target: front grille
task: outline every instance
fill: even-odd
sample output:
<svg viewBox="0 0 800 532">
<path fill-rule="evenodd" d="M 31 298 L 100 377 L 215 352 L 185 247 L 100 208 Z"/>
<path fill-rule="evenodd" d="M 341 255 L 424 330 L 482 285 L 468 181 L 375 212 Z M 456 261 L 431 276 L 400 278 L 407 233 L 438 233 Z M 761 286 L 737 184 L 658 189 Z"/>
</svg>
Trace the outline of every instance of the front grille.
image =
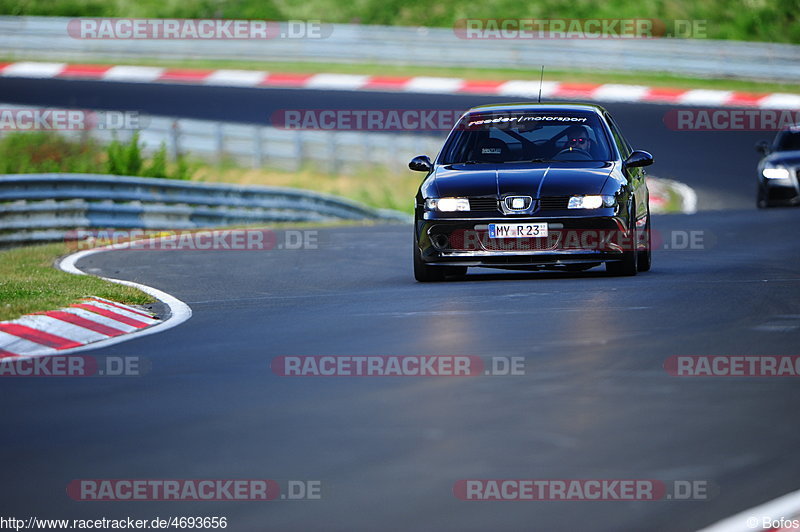
<svg viewBox="0 0 800 532">
<path fill-rule="evenodd" d="M 796 190 L 794 188 L 786 187 L 771 187 L 768 191 L 768 199 L 774 201 L 783 201 L 790 200 L 794 199 L 797 194 Z"/>
<path fill-rule="evenodd" d="M 488 233 L 486 233 L 484 238 L 480 241 L 484 249 L 488 251 L 506 251 L 512 253 L 516 251 L 543 251 L 554 250 L 558 244 L 558 239 L 554 237 L 552 238 L 520 238 L 498 239 L 492 239 L 488 237 Z"/>
<path fill-rule="evenodd" d="M 539 206 L 540 210 L 548 210 L 567 209 L 569 201 L 569 196 L 554 196 L 552 197 L 543 197 L 539 199 Z"/>
<path fill-rule="evenodd" d="M 498 202 L 497 198 L 489 197 L 479 197 L 477 198 L 469 198 L 470 208 L 471 211 L 498 211 Z"/>
<path fill-rule="evenodd" d="M 489 233 L 485 230 L 463 229 L 456 229 L 446 235 L 447 226 L 433 226 L 430 231 L 431 241 L 436 249 L 444 251 L 503 251 L 511 253 L 522 251 L 537 251 L 552 250 L 556 248 L 560 240 L 557 234 L 544 238 L 516 238 L 494 239 L 489 237 Z"/>
</svg>

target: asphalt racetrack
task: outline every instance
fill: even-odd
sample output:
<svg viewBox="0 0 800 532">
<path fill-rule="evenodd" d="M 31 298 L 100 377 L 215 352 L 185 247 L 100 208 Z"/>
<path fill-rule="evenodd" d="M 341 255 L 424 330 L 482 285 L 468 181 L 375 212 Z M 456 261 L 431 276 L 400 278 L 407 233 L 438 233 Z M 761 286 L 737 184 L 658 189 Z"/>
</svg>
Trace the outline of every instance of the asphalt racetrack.
<svg viewBox="0 0 800 532">
<path fill-rule="evenodd" d="M 317 249 L 244 251 L 117 251 L 93 255 L 77 263 L 86 272 L 143 283 L 171 293 L 191 306 L 194 316 L 178 328 L 87 353 L 94 356 L 138 356 L 146 360 L 150 371 L 140 377 L 3 379 L 3 514 L 57 518 L 227 516 L 231 530 L 694 530 L 798 488 L 800 434 L 797 419 L 800 389 L 794 377 L 675 377 L 663 369 L 668 357 L 680 355 L 796 355 L 800 339 L 800 249 L 797 238 L 800 209 L 755 210 L 754 142 L 770 135 L 738 132 L 690 133 L 669 131 L 661 120 L 668 106 L 608 104 L 635 147 L 651 150 L 658 160 L 651 173 L 680 179 L 698 190 L 701 213 L 653 217 L 653 230 L 661 236 L 651 272 L 628 278 L 608 277 L 600 268 L 582 274 L 473 271 L 466 279 L 434 284 L 415 284 L 411 270 L 411 226 L 399 225 L 319 228 Z M 253 122 L 277 109 L 304 107 L 453 108 L 497 101 L 486 97 L 243 89 L 0 79 L 0 99 L 9 103 L 141 110 L 154 113 Z M 322 499 L 261 502 L 77 502 L 65 494 L 73 479 L 260 479 L 321 481 Z M 705 481 L 711 496 L 706 500 L 613 501 L 462 501 L 452 491 L 460 479 L 524 479 L 641 479 Z M 459 355 L 524 357 L 525 375 L 458 377 L 280 377 L 270 368 L 275 357 L 288 355 Z M 675 245 L 687 235 L 696 235 L 693 246 Z"/>
</svg>

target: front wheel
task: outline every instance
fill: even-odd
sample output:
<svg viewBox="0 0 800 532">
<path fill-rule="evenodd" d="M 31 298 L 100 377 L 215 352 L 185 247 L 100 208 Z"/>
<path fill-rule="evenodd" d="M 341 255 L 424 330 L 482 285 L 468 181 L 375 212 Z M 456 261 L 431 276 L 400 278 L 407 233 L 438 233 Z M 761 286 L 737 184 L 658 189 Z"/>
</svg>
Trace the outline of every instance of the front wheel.
<svg viewBox="0 0 800 532">
<path fill-rule="evenodd" d="M 645 272 L 650 271 L 652 259 L 652 250 L 650 212 L 648 206 L 647 220 L 645 228 L 642 236 L 647 249 L 638 252 L 637 263 L 637 268 L 639 272 Z"/>
<path fill-rule="evenodd" d="M 619 276 L 634 276 L 637 272 L 637 258 L 638 253 L 634 251 L 626 252 L 623 261 L 606 262 L 606 270 L 608 274 Z"/>
<path fill-rule="evenodd" d="M 759 185 L 757 197 L 757 203 L 756 201 L 757 208 L 762 209 L 770 207 L 770 205 L 767 199 L 767 195 L 764 189 Z"/>
<path fill-rule="evenodd" d="M 458 276 L 465 275 L 467 271 L 467 267 L 461 266 L 432 266 L 427 264 L 422 260 L 420 251 L 416 241 L 413 243 L 413 258 L 414 276 L 417 282 L 436 282 L 445 280 L 446 276 L 451 275 Z"/>
<path fill-rule="evenodd" d="M 621 261 L 606 262 L 605 266 L 608 273 L 613 275 L 624 276 L 635 276 L 638 270 L 638 263 L 639 253 L 637 250 L 637 243 L 636 236 L 637 236 L 634 206 L 631 206 L 628 219 L 632 227 L 632 241 L 629 250 L 623 252 L 623 257 Z"/>
</svg>

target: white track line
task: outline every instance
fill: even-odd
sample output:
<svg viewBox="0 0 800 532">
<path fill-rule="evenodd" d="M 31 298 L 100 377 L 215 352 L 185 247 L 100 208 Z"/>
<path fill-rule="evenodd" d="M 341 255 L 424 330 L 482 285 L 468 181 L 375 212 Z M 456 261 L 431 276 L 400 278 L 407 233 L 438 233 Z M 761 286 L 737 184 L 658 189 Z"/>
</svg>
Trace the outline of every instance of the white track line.
<svg viewBox="0 0 800 532">
<path fill-rule="evenodd" d="M 147 328 L 130 333 L 70 349 L 58 351 L 59 354 L 67 354 L 114 345 L 132 339 L 165 331 L 187 321 L 192 315 L 191 308 L 185 303 L 171 295 L 152 287 L 134 282 L 104 277 L 99 277 L 107 281 L 136 288 L 152 296 L 167 305 L 170 310 L 170 317 L 166 320 L 160 322 Z M 58 268 L 66 272 L 78 275 L 88 275 L 76 267 L 76 263 L 80 260 L 97 253 L 128 248 L 130 243 L 124 243 L 101 248 L 79 251 L 64 258 L 57 264 Z"/>
</svg>

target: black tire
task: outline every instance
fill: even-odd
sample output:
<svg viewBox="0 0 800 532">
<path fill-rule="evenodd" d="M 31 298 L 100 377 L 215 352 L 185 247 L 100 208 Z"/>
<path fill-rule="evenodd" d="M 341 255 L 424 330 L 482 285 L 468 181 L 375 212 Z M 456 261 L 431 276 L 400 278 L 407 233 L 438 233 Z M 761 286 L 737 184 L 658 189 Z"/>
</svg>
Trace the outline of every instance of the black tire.
<svg viewBox="0 0 800 532">
<path fill-rule="evenodd" d="M 467 271 L 467 267 L 463 266 L 434 266 L 428 265 L 422 260 L 418 245 L 415 238 L 413 245 L 413 258 L 414 276 L 417 282 L 436 282 L 443 281 L 448 276 L 461 276 L 465 275 Z"/>
<path fill-rule="evenodd" d="M 757 208 L 762 209 L 771 207 L 766 197 L 766 194 L 763 188 L 760 185 L 758 189 L 757 200 Z"/>
<path fill-rule="evenodd" d="M 646 243 L 646 249 L 638 252 L 637 263 L 637 268 L 639 272 L 646 272 L 650 270 L 652 261 L 651 221 L 650 212 L 648 206 L 647 220 L 643 236 Z"/>
<path fill-rule="evenodd" d="M 607 273 L 617 276 L 634 276 L 637 272 L 636 258 L 638 253 L 634 252 L 625 252 L 625 258 L 620 261 L 606 262 L 606 269 Z"/>
<path fill-rule="evenodd" d="M 606 270 L 610 275 L 625 276 L 633 276 L 637 274 L 638 268 L 638 260 L 639 254 L 635 247 L 635 234 L 632 240 L 631 249 L 623 252 L 623 259 L 619 261 L 605 262 Z M 635 216 L 632 205 L 629 212 L 629 219 L 633 225 L 635 233 Z"/>
</svg>

